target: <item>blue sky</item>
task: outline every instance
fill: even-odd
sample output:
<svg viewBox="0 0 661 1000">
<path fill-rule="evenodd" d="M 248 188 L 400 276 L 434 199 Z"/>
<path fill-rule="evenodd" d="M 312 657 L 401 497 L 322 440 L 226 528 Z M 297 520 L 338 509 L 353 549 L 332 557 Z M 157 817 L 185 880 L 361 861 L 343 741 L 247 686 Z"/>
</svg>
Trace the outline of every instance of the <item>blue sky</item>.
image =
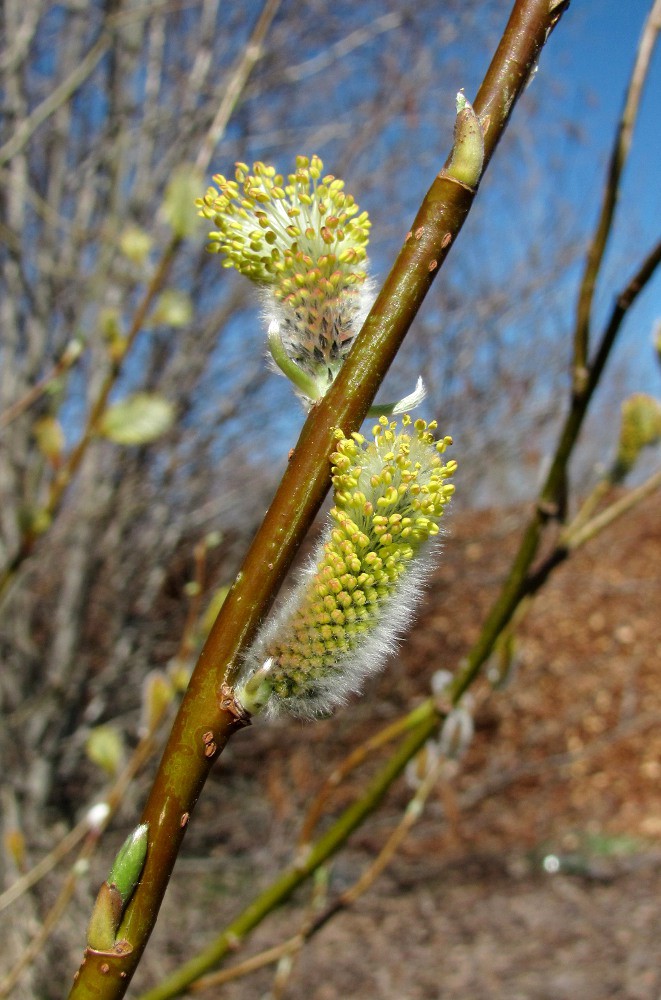
<svg viewBox="0 0 661 1000">
<path fill-rule="evenodd" d="M 421 312 L 442 330 L 444 290 L 464 287 L 482 270 L 502 278 L 515 260 L 531 268 L 530 247 L 541 247 L 555 220 L 553 212 L 561 206 L 571 219 L 571 236 L 584 247 L 597 219 L 608 157 L 642 26 L 650 4 L 645 0 L 633 0 L 625 4 L 612 0 L 574 0 L 543 52 L 538 75 L 515 111 L 511 132 L 526 118 L 526 106 L 539 105 L 539 112 L 521 131 L 521 172 L 513 184 L 501 183 L 509 168 L 507 149 L 499 150 L 490 167 L 467 225 Z M 438 52 L 427 104 L 421 95 L 419 111 L 423 124 L 419 131 L 408 131 L 405 118 L 394 119 L 381 147 L 365 153 L 392 174 L 398 170 L 389 163 L 387 142 L 406 151 L 413 170 L 396 194 L 402 201 L 384 208 L 381 192 L 353 186 L 350 163 L 346 184 L 374 217 L 372 251 L 376 280 L 384 277 L 401 242 L 403 214 L 409 225 L 422 195 L 450 148 L 454 95 L 460 87 L 473 96 L 492 52 L 476 50 L 471 35 L 458 39 L 455 59 L 444 60 Z M 655 52 L 622 188 L 621 203 L 597 296 L 595 331 L 612 307 L 614 297 L 661 233 L 661 197 L 657 166 L 661 163 L 661 51 Z M 661 367 L 654 363 L 651 344 L 655 322 L 661 318 L 661 275 L 655 276 L 624 326 L 598 402 L 603 417 L 592 422 L 596 432 L 604 431 L 603 447 L 611 449 L 622 398 L 635 388 L 661 395 Z M 542 310 L 546 338 L 563 339 L 569 361 L 569 340 L 582 264 L 580 256 L 562 280 L 561 306 Z M 331 131 L 326 148 L 320 149 L 328 169 L 336 170 L 337 138 L 332 129 L 342 126 L 342 107 L 333 103 L 338 95 L 329 93 L 321 112 L 322 124 Z M 337 66 L 342 98 L 365 85 L 358 51 Z M 291 159 L 292 137 L 288 132 L 285 145 L 254 152 L 283 166 Z M 443 407 L 442 387 L 432 387 L 429 407 Z M 294 107 L 288 109 L 288 124 L 302 130 L 307 108 L 300 122 Z M 526 189 L 525 174 L 529 168 L 540 173 L 539 185 Z M 539 337 L 541 331 L 512 327 L 511 337 Z M 501 31 L 510 7 L 505 3 L 493 26 Z M 558 420 L 567 398 L 565 389 L 555 401 Z M 403 357 L 389 377 L 396 381 L 405 364 Z M 353 12 L 361 23 L 369 19 L 369 11 Z M 395 393 L 387 385 L 380 397 L 391 398 Z M 549 282 L 555 279 L 549 253 Z M 410 390 L 411 385 L 397 385 L 398 393 Z M 626 382 L 614 372 L 626 372 Z M 608 421 L 603 420 L 604 407 L 608 408 Z M 403 355 L 412 348 L 407 340 Z"/>
</svg>

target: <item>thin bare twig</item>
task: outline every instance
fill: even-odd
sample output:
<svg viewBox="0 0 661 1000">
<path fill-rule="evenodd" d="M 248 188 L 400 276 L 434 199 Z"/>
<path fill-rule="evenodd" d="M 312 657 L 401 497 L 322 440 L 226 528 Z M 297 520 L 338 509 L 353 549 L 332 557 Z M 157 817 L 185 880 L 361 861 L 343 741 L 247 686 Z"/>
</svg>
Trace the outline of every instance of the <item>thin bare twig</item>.
<svg viewBox="0 0 661 1000">
<path fill-rule="evenodd" d="M 195 164 L 196 169 L 202 174 L 207 170 L 215 149 L 224 133 L 228 122 L 242 94 L 250 75 L 256 64 L 263 55 L 265 39 L 282 0 L 266 0 L 250 38 L 244 49 L 225 89 L 218 110 L 201 146 Z"/>
<path fill-rule="evenodd" d="M 328 775 L 308 810 L 299 835 L 298 848 L 302 855 L 307 851 L 310 841 L 330 795 L 350 773 L 360 766 L 372 754 L 416 726 L 418 720 L 413 713 L 400 718 L 354 748 Z"/>
<path fill-rule="evenodd" d="M 369 889 L 390 863 L 415 824 L 421 816 L 427 800 L 450 763 L 446 758 L 439 758 L 432 765 L 409 801 L 400 820 L 377 855 L 352 886 L 347 889 L 320 914 L 305 924 L 298 933 L 279 945 L 250 958 L 236 966 L 202 977 L 190 985 L 190 991 L 196 993 L 244 976 L 265 966 L 272 964 L 297 951 L 340 912 L 349 908 Z"/>
<path fill-rule="evenodd" d="M 644 85 L 648 72 L 651 58 L 658 34 L 661 29 L 661 0 L 655 0 L 642 31 L 620 121 L 614 138 L 602 203 L 599 220 L 587 253 L 583 277 L 578 298 L 575 328 L 573 369 L 575 390 L 580 391 L 584 385 L 587 377 L 591 316 L 596 283 L 612 226 L 622 174 L 629 152 Z"/>
<path fill-rule="evenodd" d="M 570 525 L 563 535 L 563 543 L 568 547 L 569 551 L 574 551 L 601 532 L 643 500 L 661 488 L 661 470 L 658 470 L 645 481 L 586 522 L 582 522 L 578 525 Z"/>
<path fill-rule="evenodd" d="M 6 409 L 0 416 L 0 430 L 2 430 L 31 406 L 46 392 L 53 382 L 72 367 L 77 361 L 82 353 L 82 346 L 72 349 L 72 344 L 68 344 L 61 356 L 48 372 L 19 399 Z"/>
</svg>

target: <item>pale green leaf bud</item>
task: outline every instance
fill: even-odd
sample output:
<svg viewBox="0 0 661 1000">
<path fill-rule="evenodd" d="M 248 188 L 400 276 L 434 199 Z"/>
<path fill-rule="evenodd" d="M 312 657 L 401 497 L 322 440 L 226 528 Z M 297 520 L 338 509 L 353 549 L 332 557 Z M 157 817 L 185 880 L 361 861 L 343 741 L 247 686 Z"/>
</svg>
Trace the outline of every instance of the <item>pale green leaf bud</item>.
<svg viewBox="0 0 661 1000">
<path fill-rule="evenodd" d="M 142 706 L 140 730 L 142 734 L 149 734 L 155 732 L 165 713 L 175 696 L 175 689 L 171 678 L 162 670 L 152 670 L 144 677 L 142 692 Z"/>
<path fill-rule="evenodd" d="M 87 942 L 90 948 L 101 951 L 108 951 L 113 949 L 123 913 L 138 883 L 146 857 L 148 841 L 148 824 L 141 824 L 133 830 L 120 849 L 106 881 L 101 885 L 93 910 L 87 933 Z"/>
<path fill-rule="evenodd" d="M 114 945 L 117 931 L 120 923 L 123 906 L 121 896 L 116 887 L 104 882 L 101 886 L 94 905 L 87 931 L 87 943 L 90 948 L 99 951 L 110 951 Z"/>
<path fill-rule="evenodd" d="M 612 473 L 613 480 L 618 481 L 624 478 L 633 467 L 643 449 L 661 441 L 661 402 L 652 396 L 637 392 L 622 403 L 620 434 L 617 453 Z"/>
<path fill-rule="evenodd" d="M 138 392 L 109 406 L 105 411 L 96 428 L 98 433 L 117 444 L 128 446 L 150 444 L 169 430 L 174 421 L 175 411 L 171 402 L 158 393 Z"/>
<path fill-rule="evenodd" d="M 484 134 L 482 125 L 472 106 L 460 91 L 457 95 L 457 115 L 455 123 L 453 147 L 448 165 L 444 168 L 443 175 L 451 177 L 471 188 L 477 188 L 482 172 L 484 160 Z"/>
<path fill-rule="evenodd" d="M 95 765 L 103 769 L 110 777 L 114 777 L 118 772 L 124 761 L 124 745 L 121 733 L 118 729 L 110 724 L 104 724 L 90 730 L 86 741 L 85 748 L 87 756 Z"/>
</svg>

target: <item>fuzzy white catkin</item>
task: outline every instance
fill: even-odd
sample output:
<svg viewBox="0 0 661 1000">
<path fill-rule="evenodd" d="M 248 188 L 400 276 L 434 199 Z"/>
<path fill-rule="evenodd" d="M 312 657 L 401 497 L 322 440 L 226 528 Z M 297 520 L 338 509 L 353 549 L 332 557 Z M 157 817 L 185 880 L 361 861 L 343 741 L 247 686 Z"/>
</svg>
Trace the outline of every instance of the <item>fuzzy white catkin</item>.
<svg viewBox="0 0 661 1000">
<path fill-rule="evenodd" d="M 457 463 L 443 464 L 441 457 L 451 439 L 434 440 L 435 424 L 403 417 L 402 430 L 382 416 L 369 444 L 359 433 L 347 439 L 339 430 L 337 450 L 333 455 L 334 505 L 330 513 L 331 523 L 314 558 L 287 601 L 262 630 L 247 655 L 236 695 L 249 712 L 266 708 L 270 715 L 285 711 L 308 718 L 328 712 L 362 687 L 366 678 L 379 670 L 409 625 L 439 551 L 439 523 L 454 488 L 448 481 Z"/>
</svg>

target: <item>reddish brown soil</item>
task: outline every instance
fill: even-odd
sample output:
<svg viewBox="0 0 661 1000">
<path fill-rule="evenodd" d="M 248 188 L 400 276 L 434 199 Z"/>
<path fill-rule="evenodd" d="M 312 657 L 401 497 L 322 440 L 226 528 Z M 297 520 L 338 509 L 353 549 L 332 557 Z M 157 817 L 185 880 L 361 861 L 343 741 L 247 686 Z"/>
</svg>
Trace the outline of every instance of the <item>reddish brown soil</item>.
<svg viewBox="0 0 661 1000">
<path fill-rule="evenodd" d="M 455 777 L 432 794 L 424 814 L 385 873 L 351 909 L 332 919 L 298 956 L 278 996 L 291 1000 L 396 1000 L 575 1000 L 658 1000 L 661 996 L 661 572 L 661 539 L 658 498 L 653 498 L 558 570 L 521 625 L 508 684 L 495 692 L 484 678 L 474 688 L 476 736 Z M 201 802 L 160 925 L 139 977 L 144 987 L 200 948 L 291 860 L 301 815 L 330 767 L 351 748 L 426 695 L 433 671 L 455 666 L 476 635 L 515 549 L 522 513 L 474 513 L 452 520 L 443 559 L 422 619 L 397 660 L 361 699 L 332 719 L 312 725 L 261 725 L 233 741 Z M 378 852 L 412 793 L 403 779 L 329 869 L 328 899 L 349 886 Z M 284 939 L 299 929 L 311 897 L 305 888 L 266 922 L 233 962 Z M 270 995 L 272 968 L 200 995 L 245 1000 Z M 352 800 L 379 762 L 351 774 L 328 805 L 333 815 Z"/>
</svg>

